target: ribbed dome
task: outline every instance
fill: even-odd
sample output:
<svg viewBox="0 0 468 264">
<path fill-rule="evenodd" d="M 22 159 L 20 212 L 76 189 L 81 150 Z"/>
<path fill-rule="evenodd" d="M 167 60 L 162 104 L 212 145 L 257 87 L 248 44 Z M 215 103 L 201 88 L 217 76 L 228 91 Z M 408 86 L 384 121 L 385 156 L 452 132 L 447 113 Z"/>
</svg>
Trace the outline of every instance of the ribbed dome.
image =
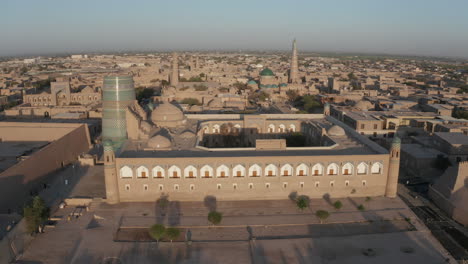
<svg viewBox="0 0 468 264">
<path fill-rule="evenodd" d="M 167 126 L 172 127 L 177 126 L 179 122 L 183 121 L 185 117 L 184 116 L 183 112 L 179 108 L 172 104 L 168 103 L 163 103 L 153 110 L 151 115 L 151 119 L 153 123 L 161 126 Z"/>
<path fill-rule="evenodd" d="M 344 136 L 346 134 L 343 128 L 339 126 L 335 125 L 330 128 L 329 128 L 327 132 L 328 132 L 328 135 L 333 136 Z"/>
<path fill-rule="evenodd" d="M 372 103 L 368 101 L 362 100 L 360 101 L 359 102 L 355 104 L 355 108 L 362 110 L 368 110 L 374 107 Z"/>
<path fill-rule="evenodd" d="M 157 135 L 153 137 L 148 141 L 148 147 L 155 149 L 164 148 L 170 148 L 172 144 L 171 145 L 171 141 L 166 137 L 161 135 Z"/>
<path fill-rule="evenodd" d="M 271 69 L 267 68 L 263 69 L 260 73 L 260 76 L 274 76 L 274 74 Z"/>
</svg>

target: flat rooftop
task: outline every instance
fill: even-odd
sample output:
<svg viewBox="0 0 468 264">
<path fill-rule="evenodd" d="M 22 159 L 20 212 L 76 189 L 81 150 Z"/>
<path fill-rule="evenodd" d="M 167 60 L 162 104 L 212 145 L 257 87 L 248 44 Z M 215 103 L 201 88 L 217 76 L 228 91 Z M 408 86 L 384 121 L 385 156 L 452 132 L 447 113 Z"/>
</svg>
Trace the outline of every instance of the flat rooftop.
<svg viewBox="0 0 468 264">
<path fill-rule="evenodd" d="M 189 120 L 186 127 L 182 127 L 168 131 L 173 140 L 173 145 L 171 150 L 149 150 L 145 149 L 146 141 L 136 141 L 128 140 L 119 154 L 117 158 L 164 158 L 187 157 L 248 157 L 271 156 L 309 156 L 332 155 L 358 155 L 385 154 L 385 152 L 379 151 L 369 146 L 370 142 L 365 138 L 354 132 L 351 132 L 346 126 L 341 126 L 347 131 L 345 136 L 327 136 L 337 144 L 334 147 L 328 146 L 306 147 L 292 148 L 285 150 L 248 150 L 248 148 L 232 148 L 228 150 L 218 149 L 207 150 L 196 147 L 197 137 L 187 138 L 180 137 L 180 134 L 188 130 L 196 132 L 197 124 L 195 120 Z M 335 124 L 325 119 L 308 119 L 300 121 L 305 122 L 313 122 L 319 126 L 327 129 Z"/>
<path fill-rule="evenodd" d="M 29 156 L 40 149 L 50 143 L 46 141 L 4 141 L 0 143 L 0 173 L 19 162 L 20 161 L 19 157 L 24 156 Z"/>
<path fill-rule="evenodd" d="M 433 133 L 437 136 L 448 143 L 454 145 L 468 145 L 468 136 L 463 134 L 463 133 L 443 132 L 435 132 L 437 133 Z"/>
</svg>

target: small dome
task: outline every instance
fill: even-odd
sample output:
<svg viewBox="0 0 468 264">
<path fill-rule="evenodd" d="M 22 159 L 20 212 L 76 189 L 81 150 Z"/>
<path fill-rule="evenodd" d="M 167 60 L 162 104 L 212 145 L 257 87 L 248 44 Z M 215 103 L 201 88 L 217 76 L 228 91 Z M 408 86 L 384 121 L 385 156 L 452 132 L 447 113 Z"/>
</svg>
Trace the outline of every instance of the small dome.
<svg viewBox="0 0 468 264">
<path fill-rule="evenodd" d="M 204 111 L 203 110 L 203 108 L 199 105 L 193 105 L 189 107 L 189 111 L 198 112 Z"/>
<path fill-rule="evenodd" d="M 392 144 L 400 145 L 401 143 L 401 139 L 397 136 L 395 135 L 393 139 Z"/>
<path fill-rule="evenodd" d="M 171 146 L 172 145 L 170 140 L 166 137 L 161 135 L 157 135 L 153 137 L 148 141 L 148 147 L 155 149 L 166 148 L 170 148 Z"/>
<path fill-rule="evenodd" d="M 147 132 L 151 131 L 152 127 L 152 126 L 149 122 L 145 121 L 142 121 L 140 125 L 141 129 L 145 131 L 146 132 Z"/>
<path fill-rule="evenodd" d="M 146 106 L 149 111 L 155 110 L 154 109 L 154 104 L 151 102 L 149 102 Z"/>
<path fill-rule="evenodd" d="M 185 131 L 179 135 L 183 138 L 191 138 L 195 137 L 195 133 L 189 130 L 187 130 Z"/>
<path fill-rule="evenodd" d="M 181 109 L 180 109 L 176 106 L 170 103 L 162 103 L 152 111 L 151 115 L 151 119 L 153 123 L 161 126 L 165 126 L 174 127 L 180 124 L 178 123 L 182 121 L 185 119 L 185 118 L 184 114 Z"/>
<path fill-rule="evenodd" d="M 94 91 L 91 87 L 87 86 L 81 90 L 80 93 L 94 93 Z"/>
<path fill-rule="evenodd" d="M 112 142 L 110 140 L 106 140 L 103 142 L 103 146 L 106 147 L 112 147 Z"/>
<path fill-rule="evenodd" d="M 356 103 L 354 107 L 360 110 L 368 110 L 374 107 L 372 103 L 368 101 L 362 100 L 357 103 Z"/>
<path fill-rule="evenodd" d="M 249 80 L 247 84 L 250 85 L 257 85 L 257 82 L 254 80 L 250 80 L 250 82 Z"/>
<path fill-rule="evenodd" d="M 263 69 L 260 73 L 260 76 L 275 76 L 271 69 L 267 68 Z"/>
<path fill-rule="evenodd" d="M 327 135 L 334 136 L 344 136 L 346 134 L 343 128 L 339 126 L 335 125 L 333 126 L 332 127 L 328 129 L 327 133 L 329 134 Z"/>
</svg>

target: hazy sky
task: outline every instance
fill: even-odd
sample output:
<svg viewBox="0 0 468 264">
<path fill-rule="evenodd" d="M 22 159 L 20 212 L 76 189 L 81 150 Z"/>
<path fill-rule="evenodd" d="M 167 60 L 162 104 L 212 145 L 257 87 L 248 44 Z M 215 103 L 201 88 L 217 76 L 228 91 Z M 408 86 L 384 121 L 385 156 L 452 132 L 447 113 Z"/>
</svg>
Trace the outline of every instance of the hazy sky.
<svg viewBox="0 0 468 264">
<path fill-rule="evenodd" d="M 268 0 L 165 0 L 4 0 L 0 0 L 0 56 L 71 52 L 145 50 L 242 49 L 257 50 L 290 49 L 292 39 L 297 38 L 299 51 L 328 51 L 453 56 L 468 57 L 468 0 Z"/>
</svg>

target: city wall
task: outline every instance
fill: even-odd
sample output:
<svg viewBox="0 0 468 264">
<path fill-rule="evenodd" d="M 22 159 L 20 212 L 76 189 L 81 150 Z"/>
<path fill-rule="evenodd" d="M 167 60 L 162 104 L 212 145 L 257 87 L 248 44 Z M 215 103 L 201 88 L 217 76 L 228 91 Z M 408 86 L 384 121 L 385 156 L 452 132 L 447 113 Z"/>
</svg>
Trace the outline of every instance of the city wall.
<svg viewBox="0 0 468 264">
<path fill-rule="evenodd" d="M 53 180 L 53 173 L 77 159 L 80 154 L 89 150 L 90 146 L 90 138 L 88 128 L 86 124 L 71 124 L 69 128 L 71 132 L 67 133 L 36 152 L 26 159 L 12 166 L 0 174 L 0 213 L 5 213 L 14 211 L 21 212 L 24 203 L 27 202 L 31 195 L 39 191 L 46 184 Z M 33 124 L 27 123 L 21 129 L 19 126 L 14 129 L 29 131 L 32 136 L 37 131 L 44 137 L 38 138 L 32 140 L 44 140 L 46 131 L 51 131 L 48 129 L 44 131 L 40 127 L 36 129 L 28 129 L 28 127 Z M 59 137 L 57 132 L 49 138 Z M 10 139 L 20 139 L 11 136 Z M 68 126 L 64 124 L 60 124 L 66 127 Z M 76 127 L 71 129 L 73 125 Z"/>
</svg>

